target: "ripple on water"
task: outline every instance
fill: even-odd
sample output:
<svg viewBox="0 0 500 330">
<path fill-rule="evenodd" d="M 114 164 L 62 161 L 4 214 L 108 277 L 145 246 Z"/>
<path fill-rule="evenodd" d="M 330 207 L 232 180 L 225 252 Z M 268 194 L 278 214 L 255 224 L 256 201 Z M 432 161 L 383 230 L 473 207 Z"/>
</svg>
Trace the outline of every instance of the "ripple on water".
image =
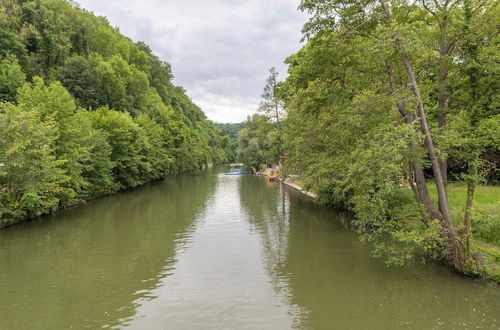
<svg viewBox="0 0 500 330">
<path fill-rule="evenodd" d="M 226 176 L 213 169 L 197 175 L 179 176 L 61 212 L 53 217 L 0 232 L 0 328 L 13 329 L 33 328 L 50 329 L 80 328 L 191 329 L 391 329 L 442 329 L 497 328 L 500 305 L 500 289 L 461 277 L 436 264 L 418 265 L 402 268 L 387 268 L 381 260 L 372 258 L 369 246 L 360 243 L 355 232 L 347 229 L 349 214 L 317 206 L 297 192 L 253 176 Z"/>
</svg>

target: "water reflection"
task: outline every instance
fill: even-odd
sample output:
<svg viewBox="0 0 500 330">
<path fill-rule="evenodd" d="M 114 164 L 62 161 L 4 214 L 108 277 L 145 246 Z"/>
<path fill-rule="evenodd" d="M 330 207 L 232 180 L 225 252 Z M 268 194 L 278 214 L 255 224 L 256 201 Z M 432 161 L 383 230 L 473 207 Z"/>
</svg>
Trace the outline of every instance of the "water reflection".
<svg viewBox="0 0 500 330">
<path fill-rule="evenodd" d="M 282 270 L 285 268 L 288 251 L 288 246 L 290 218 L 290 191 L 279 184 L 266 182 L 265 178 L 244 177 L 240 180 L 239 189 L 242 209 L 246 212 L 248 221 L 253 231 L 257 233 L 261 239 L 262 258 L 271 283 L 276 294 L 285 305 L 287 305 L 288 313 L 292 318 L 291 326 L 297 328 L 306 316 L 307 310 L 293 302 L 291 298 L 292 294 L 288 281 L 288 274 Z"/>
<path fill-rule="evenodd" d="M 180 255 L 173 275 L 162 280 L 158 288 L 152 292 L 159 298 L 148 301 L 141 301 L 136 316 L 129 326 L 134 329 L 159 329 L 167 327 L 173 329 L 287 329 L 292 325 L 285 305 L 277 299 L 272 286 L 269 282 L 260 251 L 259 235 L 253 232 L 246 219 L 247 215 L 239 208 L 240 200 L 238 185 L 241 177 L 226 176 L 221 173 L 218 177 L 217 189 L 209 200 L 203 213 L 199 215 L 189 248 Z"/>
<path fill-rule="evenodd" d="M 196 176 L 182 176 L 100 200 L 63 212 L 52 218 L 0 231 L 0 328 L 13 329 L 33 328 L 48 329 L 71 328 L 200 329 L 389 329 L 397 328 L 420 329 L 499 328 L 500 290 L 459 276 L 438 265 L 429 265 L 387 269 L 382 262 L 371 257 L 369 248 L 360 243 L 356 233 L 346 228 L 348 214 L 315 205 L 307 198 L 295 191 L 253 176 L 224 176 L 219 170 L 206 171 Z"/>
<path fill-rule="evenodd" d="M 174 270 L 177 255 L 189 240 L 196 213 L 204 209 L 207 198 L 212 194 L 216 184 L 215 177 L 208 175 L 198 176 L 181 176 L 135 190 L 91 202 L 87 205 L 64 211 L 56 216 L 10 228 L 0 232 L 0 328 L 16 329 L 25 328 L 53 329 L 60 328 L 95 328 L 116 326 L 135 315 L 136 301 L 139 297 L 152 297 L 151 292 L 163 277 L 167 276 Z"/>
<path fill-rule="evenodd" d="M 294 327 L 304 329 L 389 329 L 402 327 L 412 329 L 499 328 L 498 316 L 500 309 L 500 292 L 497 288 L 475 282 L 452 273 L 446 268 L 438 265 L 429 265 L 400 268 L 388 268 L 379 260 L 371 257 L 369 248 L 359 242 L 356 233 L 345 228 L 347 214 L 330 209 L 316 206 L 307 198 L 295 191 L 275 184 L 268 185 L 249 178 L 241 181 L 240 193 L 249 221 L 261 236 L 266 268 L 277 292 L 287 299 L 291 314 L 294 318 Z"/>
</svg>

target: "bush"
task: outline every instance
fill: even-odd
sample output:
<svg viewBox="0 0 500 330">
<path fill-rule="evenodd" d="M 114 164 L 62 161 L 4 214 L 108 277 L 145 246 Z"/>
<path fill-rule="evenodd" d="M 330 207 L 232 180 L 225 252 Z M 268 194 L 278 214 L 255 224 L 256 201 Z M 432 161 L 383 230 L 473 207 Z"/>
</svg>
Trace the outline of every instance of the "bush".
<svg viewBox="0 0 500 330">
<path fill-rule="evenodd" d="M 473 228 L 473 235 L 477 238 L 479 238 L 487 242 L 495 244 L 500 244 L 500 216 L 480 211 L 475 211 L 472 218 Z"/>
</svg>

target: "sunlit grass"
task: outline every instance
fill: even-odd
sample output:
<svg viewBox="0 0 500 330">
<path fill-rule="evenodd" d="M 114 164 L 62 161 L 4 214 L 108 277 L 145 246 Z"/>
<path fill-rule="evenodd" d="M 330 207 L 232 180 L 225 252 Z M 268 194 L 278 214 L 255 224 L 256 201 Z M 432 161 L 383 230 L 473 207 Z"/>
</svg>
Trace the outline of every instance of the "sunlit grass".
<svg viewBox="0 0 500 330">
<path fill-rule="evenodd" d="M 473 206 L 475 208 L 483 210 L 493 214 L 498 214 L 500 218 L 500 186 L 477 186 L 475 190 Z M 467 187 L 465 183 L 461 182 L 450 182 L 447 187 L 449 206 L 453 213 L 462 213 L 465 207 L 467 191 Z M 434 183 L 429 183 L 429 187 L 430 193 L 434 200 L 437 201 L 437 192 Z"/>
</svg>

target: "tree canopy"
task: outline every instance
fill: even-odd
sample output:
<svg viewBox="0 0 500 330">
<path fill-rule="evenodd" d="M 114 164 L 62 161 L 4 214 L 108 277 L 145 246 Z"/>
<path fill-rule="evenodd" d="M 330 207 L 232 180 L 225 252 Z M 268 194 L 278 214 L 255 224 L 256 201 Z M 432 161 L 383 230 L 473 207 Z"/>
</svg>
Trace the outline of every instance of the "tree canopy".
<svg viewBox="0 0 500 330">
<path fill-rule="evenodd" d="M 183 89 L 173 84 L 170 64 L 160 60 L 144 42 L 135 43 L 111 26 L 105 18 L 96 16 L 72 2 L 65 0 L 0 0 L 0 128 L 0 226 L 5 223 L 50 212 L 62 207 L 162 178 L 170 174 L 196 170 L 208 165 L 226 162 L 235 156 L 228 136 L 215 127 L 185 93 Z"/>
<path fill-rule="evenodd" d="M 285 115 L 278 117 L 283 127 L 283 149 L 277 152 L 285 160 L 284 173 L 299 174 L 302 185 L 318 194 L 318 201 L 350 208 L 356 215 L 356 225 L 363 238 L 370 240 L 392 235 L 393 243 L 382 240 L 377 243 L 376 254 L 386 256 L 389 262 L 398 264 L 412 261 L 422 249 L 437 258 L 448 260 L 465 273 L 477 273 L 481 270 L 482 258 L 471 244 L 472 231 L 481 226 L 482 219 L 499 227 L 498 216 L 494 214 L 477 215 L 473 207 L 474 189 L 480 183 L 499 183 L 500 150 L 497 143 L 500 126 L 498 55 L 499 38 L 497 22 L 500 18 L 500 8 L 496 2 L 468 0 L 463 1 L 445 0 L 416 2 L 376 0 L 361 1 L 339 0 L 302 0 L 299 9 L 308 13 L 311 19 L 303 27 L 305 46 L 284 61 L 288 66 L 288 78 L 278 83 L 273 69 L 266 84 L 260 109 L 268 117 L 250 119 L 245 130 L 241 131 L 240 150 L 252 148 L 266 154 L 272 150 L 256 137 L 267 134 L 256 129 L 251 136 L 248 131 L 257 122 L 265 123 L 276 117 L 273 112 L 282 104 Z M 460 211 L 450 209 L 447 191 L 448 179 L 462 181 L 467 185 L 467 196 Z M 261 124 L 268 133 L 276 129 L 268 124 Z M 257 160 L 242 158 L 250 163 Z"/>
</svg>

